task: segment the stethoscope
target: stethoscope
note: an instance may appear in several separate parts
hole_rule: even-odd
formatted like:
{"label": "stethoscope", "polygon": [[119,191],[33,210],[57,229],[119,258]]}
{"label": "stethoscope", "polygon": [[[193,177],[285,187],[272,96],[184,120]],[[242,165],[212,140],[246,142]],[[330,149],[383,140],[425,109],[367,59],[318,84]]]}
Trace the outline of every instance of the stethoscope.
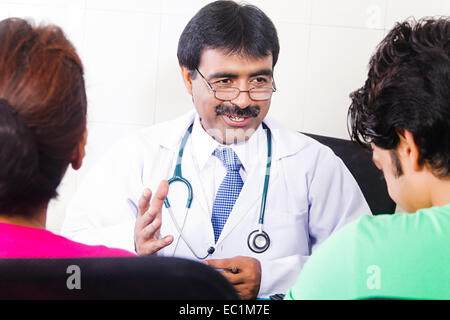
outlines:
{"label": "stethoscope", "polygon": [[[258,223],[259,227],[249,234],[247,241],[249,249],[256,253],[262,253],[266,251],[270,244],[270,236],[263,230],[264,224],[264,218],[267,194],[270,175],[272,152],[271,130],[262,122],[262,127],[266,130],[267,142],[268,147],[265,177]],[[168,181],[169,187],[172,182],[181,182],[188,188],[188,194],[186,206],[185,220],[193,200],[193,190],[189,181],[182,176],[181,166],[182,158],[187,141],[192,131],[193,125],[192,123],[187,130],[183,138],[179,149],[175,168],[173,176]],[[210,255],[214,253],[215,249],[213,246],[209,247],[205,256],[199,256],[191,246],[189,242],[184,235],[172,211],[168,198],[166,197],[164,204],[168,210],[172,220],[180,236],[197,259],[204,260]]]}

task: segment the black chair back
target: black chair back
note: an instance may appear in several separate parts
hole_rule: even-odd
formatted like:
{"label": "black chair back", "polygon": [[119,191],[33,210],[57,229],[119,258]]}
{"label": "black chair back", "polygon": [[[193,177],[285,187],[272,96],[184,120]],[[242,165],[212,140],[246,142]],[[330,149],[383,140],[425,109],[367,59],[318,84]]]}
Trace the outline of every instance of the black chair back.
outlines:
{"label": "black chair back", "polygon": [[341,158],[357,182],[373,214],[391,214],[395,212],[396,204],[390,197],[387,190],[387,186],[381,171],[373,163],[371,153],[353,141],[307,133],[302,133],[331,148],[337,156]]}
{"label": "black chair back", "polygon": [[105,258],[31,259],[0,259],[0,300],[48,300],[89,300],[118,299],[125,300],[129,299],[176,300],[235,300],[240,299],[234,288],[220,273],[205,265],[192,261],[178,258],[158,257],[123,257],[119,258]]}

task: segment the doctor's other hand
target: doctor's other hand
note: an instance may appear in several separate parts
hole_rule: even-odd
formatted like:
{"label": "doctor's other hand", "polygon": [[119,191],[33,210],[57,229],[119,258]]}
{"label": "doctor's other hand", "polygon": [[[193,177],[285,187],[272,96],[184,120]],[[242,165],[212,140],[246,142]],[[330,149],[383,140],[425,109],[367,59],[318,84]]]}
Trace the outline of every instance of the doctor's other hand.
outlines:
{"label": "doctor's other hand", "polygon": [[242,299],[255,299],[257,296],[260,288],[261,278],[261,265],[259,260],[251,257],[242,256],[238,256],[227,259],[213,259],[204,261],[203,263],[213,268],[223,270],[221,273],[231,282]]}
{"label": "doctor's other hand", "polygon": [[171,244],[174,239],[172,235],[165,236],[164,238],[159,239],[162,220],[162,207],[168,192],[168,181],[162,180],[153,198],[151,190],[146,187],[138,203],[138,214],[135,225],[134,234],[135,250],[138,255],[148,255],[155,254],[161,249]]}

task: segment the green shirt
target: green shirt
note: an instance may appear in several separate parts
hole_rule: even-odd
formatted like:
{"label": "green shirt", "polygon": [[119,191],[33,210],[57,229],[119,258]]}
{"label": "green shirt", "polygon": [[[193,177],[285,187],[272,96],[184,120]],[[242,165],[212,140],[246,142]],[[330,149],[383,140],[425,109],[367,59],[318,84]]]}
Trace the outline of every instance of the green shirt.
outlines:
{"label": "green shirt", "polygon": [[365,215],[336,232],[319,247],[305,264],[296,283],[286,295],[285,299],[362,299],[374,297],[387,298],[430,299],[450,299],[450,204],[443,207],[434,207],[420,210],[413,214],[404,213],[400,214],[371,216]]}

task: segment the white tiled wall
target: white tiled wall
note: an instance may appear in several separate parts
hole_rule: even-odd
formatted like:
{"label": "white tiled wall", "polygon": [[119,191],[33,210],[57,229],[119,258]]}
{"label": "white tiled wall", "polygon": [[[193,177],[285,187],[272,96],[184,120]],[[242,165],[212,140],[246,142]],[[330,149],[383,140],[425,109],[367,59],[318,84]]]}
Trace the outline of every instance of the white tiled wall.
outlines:
{"label": "white tiled wall", "polygon": [[[59,189],[60,197],[50,204],[47,227],[51,230],[58,232],[64,216],[65,207],[85,174],[108,147],[125,134],[148,125],[170,119],[192,108],[191,99],[186,92],[180,76],[176,54],[178,39],[186,23],[209,0],[0,0],[0,19],[13,16],[30,18],[36,22],[54,23],[60,25],[77,48],[85,66],[89,107],[88,120],[89,133],[87,153],[82,170],[75,172],[69,169]],[[247,0],[263,9],[272,18],[278,30],[281,48],[278,64],[275,69],[275,77],[278,90],[273,99],[270,114],[290,128],[325,135],[347,138],[346,115],[350,100],[349,93],[362,85],[366,76],[369,57],[388,30],[398,21],[411,16],[450,15],[450,0]]]}

